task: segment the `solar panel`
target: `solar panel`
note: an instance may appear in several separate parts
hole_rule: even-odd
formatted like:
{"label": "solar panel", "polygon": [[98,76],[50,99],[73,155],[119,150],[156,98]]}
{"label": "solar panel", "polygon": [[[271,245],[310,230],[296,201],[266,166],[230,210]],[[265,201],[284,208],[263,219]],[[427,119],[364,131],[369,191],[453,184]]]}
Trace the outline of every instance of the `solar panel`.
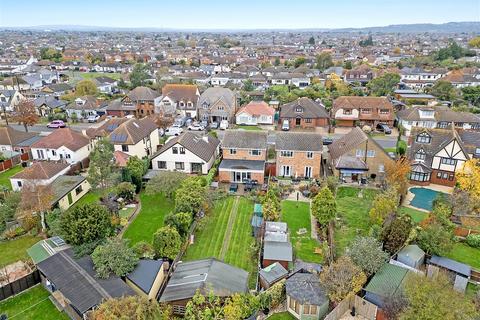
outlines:
{"label": "solar panel", "polygon": [[64,240],[58,236],[55,236],[49,239],[58,247],[62,246],[66,244]]}
{"label": "solar panel", "polygon": [[115,130],[118,126],[118,124],[111,124],[107,126],[107,131],[111,132],[111,131]]}
{"label": "solar panel", "polygon": [[115,134],[115,133],[111,135],[111,138],[110,136],[112,142],[125,142],[127,139],[127,135],[125,134]]}

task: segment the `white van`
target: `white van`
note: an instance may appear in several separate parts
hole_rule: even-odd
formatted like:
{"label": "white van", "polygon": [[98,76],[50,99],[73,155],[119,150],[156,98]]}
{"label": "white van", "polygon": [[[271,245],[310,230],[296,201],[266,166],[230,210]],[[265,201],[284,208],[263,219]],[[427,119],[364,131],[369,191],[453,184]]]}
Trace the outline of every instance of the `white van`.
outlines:
{"label": "white van", "polygon": [[165,135],[168,136],[177,136],[184,132],[183,128],[178,127],[174,126],[171,126],[165,130]]}
{"label": "white van", "polygon": [[225,130],[227,129],[229,125],[228,120],[223,120],[221,121],[219,126],[220,130]]}
{"label": "white van", "polygon": [[289,120],[283,120],[282,127],[282,131],[289,131],[290,127],[289,129]]}

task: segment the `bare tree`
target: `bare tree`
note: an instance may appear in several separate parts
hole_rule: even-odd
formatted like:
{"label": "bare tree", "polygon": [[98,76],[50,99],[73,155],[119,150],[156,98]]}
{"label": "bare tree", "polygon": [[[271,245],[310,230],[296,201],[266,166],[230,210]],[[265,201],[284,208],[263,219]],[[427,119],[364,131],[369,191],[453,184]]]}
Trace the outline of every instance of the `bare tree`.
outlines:
{"label": "bare tree", "polygon": [[52,202],[54,195],[53,188],[49,185],[32,184],[23,185],[21,197],[22,197],[21,206],[21,215],[26,218],[35,214],[39,214],[41,218],[42,230],[46,230],[45,217],[45,213],[51,209]]}
{"label": "bare tree", "polygon": [[21,100],[15,108],[15,111],[12,118],[20,123],[24,126],[26,132],[28,132],[28,126],[34,125],[34,124],[38,123],[39,119],[36,108],[33,102],[29,100],[23,99],[25,100]]}

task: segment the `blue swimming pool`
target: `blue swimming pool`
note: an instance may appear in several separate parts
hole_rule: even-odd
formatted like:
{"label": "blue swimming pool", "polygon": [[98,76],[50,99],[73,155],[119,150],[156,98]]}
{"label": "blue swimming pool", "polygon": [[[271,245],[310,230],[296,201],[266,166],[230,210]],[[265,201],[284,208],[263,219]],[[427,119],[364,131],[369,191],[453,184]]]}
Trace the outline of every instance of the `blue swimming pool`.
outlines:
{"label": "blue swimming pool", "polygon": [[414,187],[409,190],[414,194],[414,197],[410,203],[412,206],[430,211],[432,210],[432,206],[433,202],[438,195],[443,193],[437,191],[425,188],[418,187]]}

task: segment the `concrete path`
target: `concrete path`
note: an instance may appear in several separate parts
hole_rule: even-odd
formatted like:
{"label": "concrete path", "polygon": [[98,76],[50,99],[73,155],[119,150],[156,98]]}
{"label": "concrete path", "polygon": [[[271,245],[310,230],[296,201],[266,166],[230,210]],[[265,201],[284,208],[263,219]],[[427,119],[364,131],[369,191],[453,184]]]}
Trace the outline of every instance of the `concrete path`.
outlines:
{"label": "concrete path", "polygon": [[238,209],[239,201],[240,197],[236,195],[234,204],[230,212],[228,223],[225,236],[222,247],[220,252],[219,259],[223,261],[225,257],[228,248],[232,233],[233,226],[235,221]]}

